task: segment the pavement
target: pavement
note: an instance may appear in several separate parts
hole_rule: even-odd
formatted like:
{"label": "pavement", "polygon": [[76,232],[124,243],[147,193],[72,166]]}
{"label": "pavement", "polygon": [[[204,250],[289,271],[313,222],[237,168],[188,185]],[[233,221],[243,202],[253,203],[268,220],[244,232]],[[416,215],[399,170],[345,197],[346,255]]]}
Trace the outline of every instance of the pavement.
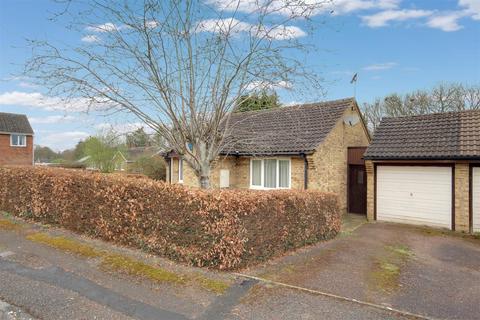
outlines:
{"label": "pavement", "polygon": [[[0,319],[233,319],[412,319],[408,312],[430,317],[468,319],[478,318],[478,305],[480,301],[480,240],[425,229],[389,224],[366,224],[363,217],[347,216],[342,232],[336,239],[301,249],[257,267],[236,272],[219,272],[186,266],[139,251],[110,244],[49,226],[43,226],[0,215]],[[128,262],[126,267],[107,260],[113,256]],[[407,311],[405,313],[388,310],[389,307]],[[54,239],[69,239],[65,243]]]}

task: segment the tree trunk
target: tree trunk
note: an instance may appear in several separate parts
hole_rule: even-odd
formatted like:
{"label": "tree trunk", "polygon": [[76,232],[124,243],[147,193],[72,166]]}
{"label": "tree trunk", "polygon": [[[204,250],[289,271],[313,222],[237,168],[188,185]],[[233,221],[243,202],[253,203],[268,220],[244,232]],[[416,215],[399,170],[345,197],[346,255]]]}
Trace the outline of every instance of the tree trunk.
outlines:
{"label": "tree trunk", "polygon": [[210,173],[211,175],[210,167],[210,163],[205,162],[203,165],[202,164],[198,173],[199,184],[201,189],[209,189],[210,187]]}
{"label": "tree trunk", "polygon": [[203,189],[209,189],[210,187],[210,177],[208,176],[200,176],[199,179],[200,188]]}

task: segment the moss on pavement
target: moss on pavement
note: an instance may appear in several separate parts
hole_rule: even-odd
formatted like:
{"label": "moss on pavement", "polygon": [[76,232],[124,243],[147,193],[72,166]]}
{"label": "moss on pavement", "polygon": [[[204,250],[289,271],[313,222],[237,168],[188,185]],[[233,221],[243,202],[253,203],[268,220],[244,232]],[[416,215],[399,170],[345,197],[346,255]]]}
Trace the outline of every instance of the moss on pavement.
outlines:
{"label": "moss on pavement", "polygon": [[186,274],[182,274],[170,271],[160,267],[151,265],[125,255],[104,251],[83,243],[79,241],[60,236],[52,236],[46,233],[32,233],[25,238],[34,242],[43,244],[54,248],[60,250],[87,258],[96,258],[100,259],[100,268],[105,271],[122,273],[154,281],[176,284],[194,283],[206,290],[219,294],[224,293],[230,285],[226,281],[210,279],[199,273]]}
{"label": "moss on pavement", "polygon": [[370,286],[377,290],[380,290],[389,293],[394,291],[399,287],[401,271],[411,257],[413,257],[413,253],[409,247],[398,243],[397,245],[385,246],[386,253],[381,257],[376,259],[374,266],[371,272],[370,282]]}

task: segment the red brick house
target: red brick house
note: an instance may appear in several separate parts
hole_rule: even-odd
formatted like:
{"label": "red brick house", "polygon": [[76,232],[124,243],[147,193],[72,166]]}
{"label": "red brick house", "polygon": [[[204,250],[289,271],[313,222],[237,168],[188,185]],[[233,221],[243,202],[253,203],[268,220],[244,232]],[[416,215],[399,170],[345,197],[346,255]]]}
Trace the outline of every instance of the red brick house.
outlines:
{"label": "red brick house", "polygon": [[34,161],[33,150],[33,141],[34,133],[26,115],[7,113],[0,113],[0,166],[9,165],[33,165]]}

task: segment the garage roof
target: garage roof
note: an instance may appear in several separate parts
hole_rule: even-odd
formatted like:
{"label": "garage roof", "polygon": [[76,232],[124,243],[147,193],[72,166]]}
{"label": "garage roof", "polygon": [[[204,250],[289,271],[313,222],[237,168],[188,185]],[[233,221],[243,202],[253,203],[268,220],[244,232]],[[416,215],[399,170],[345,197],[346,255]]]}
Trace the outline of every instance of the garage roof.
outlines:
{"label": "garage roof", "polygon": [[429,160],[454,159],[458,160],[480,159],[480,110],[468,110],[470,111],[452,112],[413,116],[409,116],[393,118],[384,118],[375,133],[371,144],[364,155],[364,159],[377,160],[405,160],[414,159]]}
{"label": "garage roof", "polygon": [[4,113],[0,112],[0,133],[19,133],[23,134],[32,135],[33,131],[28,120],[27,116],[22,114]]}

